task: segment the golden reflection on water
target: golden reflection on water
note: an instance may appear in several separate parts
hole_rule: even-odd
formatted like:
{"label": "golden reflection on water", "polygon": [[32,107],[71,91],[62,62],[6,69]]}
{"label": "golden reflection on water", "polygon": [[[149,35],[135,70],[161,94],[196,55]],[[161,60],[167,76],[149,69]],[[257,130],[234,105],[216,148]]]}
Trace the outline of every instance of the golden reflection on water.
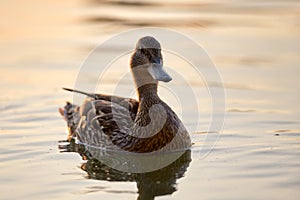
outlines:
{"label": "golden reflection on water", "polygon": [[[299,134],[300,92],[299,88],[300,38],[300,5],[298,0],[270,0],[266,1],[234,0],[147,1],[113,0],[67,0],[57,1],[47,0],[41,1],[27,0],[23,1],[3,0],[0,4],[0,84],[1,88],[0,101],[0,138],[3,143],[0,149],[1,169],[0,194],[5,199],[46,199],[85,198],[79,195],[81,186],[95,190],[100,189],[96,194],[84,194],[93,199],[108,196],[113,199],[119,199],[117,192],[110,196],[101,188],[115,188],[117,183],[93,182],[81,178],[83,171],[75,167],[82,161],[76,154],[58,154],[56,141],[65,138],[65,124],[57,112],[57,108],[73,97],[69,94],[60,91],[63,86],[73,86],[80,65],[90,51],[100,42],[122,31],[147,26],[155,26],[174,29],[191,37],[205,49],[216,65],[223,79],[227,95],[227,119],[222,137],[211,155],[206,159],[199,161],[196,156],[202,143],[197,141],[192,150],[195,157],[184,178],[180,179],[179,190],[173,193],[170,197],[198,199],[200,193],[202,198],[213,199],[226,197],[230,199],[239,196],[246,196],[253,199],[259,194],[264,198],[281,199],[288,197],[298,199],[299,180],[295,174],[299,174]],[[201,95],[201,128],[209,124],[210,102],[209,96],[204,92],[205,86],[202,80],[195,79],[192,71],[184,71]],[[169,67],[177,71],[189,68],[185,61],[171,54],[164,53]],[[120,71],[113,71],[101,88],[102,92],[110,92]],[[162,96],[180,113],[177,102],[162,89]],[[106,52],[122,52],[125,45],[134,45],[125,43],[121,45],[108,48]],[[122,66],[128,72],[128,58],[123,58],[114,63]],[[185,123],[188,128],[196,124],[192,112]],[[127,79],[123,87],[129,91],[133,90],[131,80]],[[122,197],[134,198],[135,190],[131,188]],[[193,135],[196,140],[207,132],[201,129],[198,134]],[[90,73],[87,77],[87,82],[99,78]],[[210,82],[210,86],[220,87],[220,83]],[[121,185],[119,191],[125,191],[126,185]],[[185,105],[184,109],[193,110],[190,105]],[[179,82],[173,81],[174,86],[179,86]],[[190,52],[191,56],[199,56],[194,52]]]}

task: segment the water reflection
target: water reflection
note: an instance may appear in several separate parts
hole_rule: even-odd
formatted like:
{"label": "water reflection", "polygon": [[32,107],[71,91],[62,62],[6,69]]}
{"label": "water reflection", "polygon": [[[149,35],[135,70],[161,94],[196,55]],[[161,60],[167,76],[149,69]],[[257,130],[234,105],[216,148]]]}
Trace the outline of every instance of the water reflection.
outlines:
{"label": "water reflection", "polygon": [[191,151],[189,150],[185,151],[179,158],[172,163],[165,167],[155,171],[143,173],[131,173],[120,171],[110,167],[92,156],[92,153],[87,150],[85,146],[77,144],[73,141],[65,143],[65,141],[60,141],[59,146],[60,152],[77,152],[86,162],[81,165],[81,169],[87,173],[88,178],[98,180],[112,181],[125,182],[136,182],[138,191],[138,199],[141,200],[155,199],[156,195],[157,196],[169,195],[173,193],[177,190],[176,185],[176,181],[184,176],[191,161]]}
{"label": "water reflection", "polygon": [[130,6],[143,7],[156,6],[160,4],[158,3],[152,2],[148,2],[142,1],[144,2],[136,1],[121,1],[123,0],[117,1],[100,0],[90,0],[91,3],[99,4],[103,5],[104,4],[115,5],[126,6]]}
{"label": "water reflection", "polygon": [[[174,1],[170,2],[154,1],[145,1],[111,0],[89,0],[86,4],[92,7],[94,11],[89,13],[83,17],[83,21],[86,22],[99,25],[108,25],[111,27],[119,28],[146,27],[148,26],[155,27],[189,28],[194,27],[204,28],[213,26],[217,24],[216,19],[200,16],[199,12],[214,8],[214,4],[210,4],[201,2],[190,2]],[[115,12],[110,12],[112,10]]]}
{"label": "water reflection", "polygon": [[89,22],[102,24],[105,23],[109,23],[112,25],[122,27],[145,27],[149,26],[162,27],[192,27],[196,26],[201,27],[208,27],[216,24],[216,21],[212,20],[204,19],[181,19],[177,18],[167,19],[159,19],[155,20],[151,19],[133,19],[119,18],[115,16],[93,16],[85,18],[88,23]]}

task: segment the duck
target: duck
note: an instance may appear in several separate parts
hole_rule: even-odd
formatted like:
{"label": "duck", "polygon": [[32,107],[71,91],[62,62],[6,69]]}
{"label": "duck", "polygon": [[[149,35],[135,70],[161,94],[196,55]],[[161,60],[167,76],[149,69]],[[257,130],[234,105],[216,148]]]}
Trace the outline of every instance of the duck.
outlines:
{"label": "duck", "polygon": [[191,139],[189,134],[183,123],[172,109],[158,96],[158,82],[170,82],[172,78],[165,70],[160,43],[153,36],[144,36],[138,40],[130,60],[130,67],[138,96],[138,100],[131,98],[117,96],[98,93],[90,93],[74,89],[62,88],[65,90],[86,95],[86,98],[80,106],[67,102],[63,108],[59,108],[59,112],[63,117],[67,123],[68,131],[68,140],[75,138],[79,143],[103,149],[138,153],[165,152],[181,150],[188,150],[191,146]]}

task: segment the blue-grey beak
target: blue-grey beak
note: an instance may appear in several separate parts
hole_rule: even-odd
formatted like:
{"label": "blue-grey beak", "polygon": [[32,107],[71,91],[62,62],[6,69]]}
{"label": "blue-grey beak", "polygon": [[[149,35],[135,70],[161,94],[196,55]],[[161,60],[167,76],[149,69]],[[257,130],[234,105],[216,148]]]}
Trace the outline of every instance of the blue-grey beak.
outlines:
{"label": "blue-grey beak", "polygon": [[162,64],[162,60],[160,59],[154,59],[150,66],[148,67],[148,71],[152,77],[158,81],[168,82],[172,80],[172,77],[165,71],[163,66]]}

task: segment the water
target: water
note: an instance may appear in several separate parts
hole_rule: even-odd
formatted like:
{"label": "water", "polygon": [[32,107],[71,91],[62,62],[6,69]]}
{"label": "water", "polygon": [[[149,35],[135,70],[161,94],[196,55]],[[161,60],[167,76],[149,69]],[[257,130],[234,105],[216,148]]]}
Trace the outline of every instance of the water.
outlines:
{"label": "water", "polygon": [[[299,102],[300,98],[299,81],[300,46],[299,11],[300,5],[297,1],[269,0],[264,2],[243,0],[213,1],[146,1],[142,3],[135,1],[100,1],[66,0],[58,2],[25,0],[27,1],[2,1],[0,9],[3,16],[0,20],[1,25],[0,38],[0,82],[1,88],[0,103],[0,136],[2,144],[0,148],[0,184],[0,199],[137,199],[151,199],[154,195],[158,199],[254,199],[299,199],[300,177],[300,151]],[[74,85],[80,65],[92,49],[99,43],[122,31],[145,26],[156,26],[174,29],[191,37],[205,49],[217,67],[223,79],[226,92],[226,120],[221,136],[212,152],[200,160],[201,138],[210,133],[206,133],[210,110],[208,97],[201,81],[196,80],[193,86],[201,91],[201,121],[199,129],[191,135],[195,142],[190,154],[165,169],[157,172],[139,175],[121,173],[108,168],[97,162],[75,152],[75,147],[57,142],[66,138],[66,125],[57,112],[58,107],[62,106],[66,100],[72,100],[72,95],[62,91],[61,87]],[[190,130],[197,122],[187,104],[180,109],[177,102],[165,95],[166,100],[179,114],[183,108],[191,112],[187,119],[182,119]],[[113,77],[108,79],[100,89],[104,92],[110,92],[115,83]],[[127,91],[132,92],[130,79],[124,86]],[[122,51],[123,46],[111,48],[110,51]],[[122,58],[119,62],[127,66],[128,58]],[[175,60],[168,60],[177,67]],[[160,92],[164,97],[164,89]]]}

